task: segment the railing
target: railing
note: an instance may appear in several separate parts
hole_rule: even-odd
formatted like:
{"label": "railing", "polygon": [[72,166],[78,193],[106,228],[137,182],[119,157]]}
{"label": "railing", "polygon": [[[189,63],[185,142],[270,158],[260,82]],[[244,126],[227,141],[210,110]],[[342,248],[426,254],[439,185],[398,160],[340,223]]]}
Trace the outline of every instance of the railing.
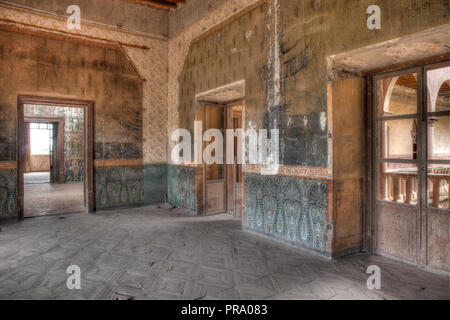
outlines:
{"label": "railing", "polygon": [[[380,199],[394,202],[410,204],[416,204],[418,200],[418,184],[417,171],[407,170],[400,169],[384,172],[381,180],[379,197]],[[450,208],[450,168],[431,168],[428,173],[428,197],[429,205],[436,208]]]}
{"label": "railing", "polygon": [[450,168],[441,168],[437,169],[432,169],[428,175],[429,183],[428,185],[431,193],[428,197],[432,199],[431,206],[434,207],[444,207],[446,201],[447,206],[445,207],[450,209]]}

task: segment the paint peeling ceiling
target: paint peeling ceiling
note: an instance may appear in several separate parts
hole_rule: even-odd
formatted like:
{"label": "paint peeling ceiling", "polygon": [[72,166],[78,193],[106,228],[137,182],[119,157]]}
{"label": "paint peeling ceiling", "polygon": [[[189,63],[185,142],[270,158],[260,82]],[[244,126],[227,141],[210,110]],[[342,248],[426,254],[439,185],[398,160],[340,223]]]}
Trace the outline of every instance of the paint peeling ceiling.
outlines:
{"label": "paint peeling ceiling", "polygon": [[449,31],[450,29],[450,24],[442,26],[411,35],[406,36],[371,46],[335,55],[330,57],[333,62],[336,69],[357,73],[366,72],[377,69],[385,68],[403,63],[429,58],[440,55],[449,53],[450,43]]}

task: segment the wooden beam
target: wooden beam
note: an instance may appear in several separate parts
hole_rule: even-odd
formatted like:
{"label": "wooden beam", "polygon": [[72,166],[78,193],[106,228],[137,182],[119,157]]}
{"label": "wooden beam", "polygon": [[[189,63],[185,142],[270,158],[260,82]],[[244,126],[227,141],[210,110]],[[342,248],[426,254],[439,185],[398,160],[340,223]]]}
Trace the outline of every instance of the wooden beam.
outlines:
{"label": "wooden beam", "polygon": [[117,45],[141,49],[145,50],[149,50],[150,48],[146,46],[137,45],[129,43],[119,42],[87,35],[83,34],[79,34],[61,30],[57,30],[35,25],[28,24],[14,21],[7,19],[0,18],[0,28],[4,28],[9,29],[16,32],[28,34],[33,33],[44,35],[48,37],[59,39],[69,39],[89,42],[94,43],[100,43],[105,46],[112,47],[117,47]]}
{"label": "wooden beam", "polygon": [[177,3],[184,3],[184,0],[183,2],[174,0],[168,1],[170,0],[128,0],[139,4],[156,7],[164,9],[176,9],[177,7]]}

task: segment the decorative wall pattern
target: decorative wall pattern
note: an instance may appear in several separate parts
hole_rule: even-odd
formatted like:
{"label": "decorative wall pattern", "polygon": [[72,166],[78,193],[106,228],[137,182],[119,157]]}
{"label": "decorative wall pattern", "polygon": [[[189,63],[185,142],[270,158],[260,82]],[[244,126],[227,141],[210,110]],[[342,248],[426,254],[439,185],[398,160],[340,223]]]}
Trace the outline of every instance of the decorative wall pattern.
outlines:
{"label": "decorative wall pattern", "polygon": [[[167,161],[167,103],[168,91],[167,87],[168,77],[168,43],[166,39],[147,35],[143,33],[136,33],[115,28],[108,28],[100,25],[83,22],[80,30],[72,30],[71,32],[118,42],[124,42],[140,46],[147,46],[149,50],[144,50],[137,48],[123,47],[142,76],[151,81],[146,81],[143,85],[143,95],[142,102],[144,139],[142,148],[143,158],[146,162],[160,162]],[[0,18],[6,19],[20,23],[29,24],[65,32],[67,31],[67,22],[65,18],[54,17],[36,12],[31,12],[25,9],[15,8],[0,4]],[[16,148],[10,144],[3,145],[2,132],[0,132],[0,161],[7,161],[15,156]],[[84,83],[89,83],[88,79],[83,77],[76,78],[83,79]],[[47,92],[54,92],[51,87]],[[103,89],[97,92],[102,93]]]}
{"label": "decorative wall pattern", "polygon": [[196,168],[192,167],[172,165],[168,165],[168,173],[167,177],[168,181],[168,202],[175,206],[193,211],[197,211],[196,200],[197,199],[196,192],[196,183],[195,185]]}
{"label": "decorative wall pattern", "polygon": [[244,228],[284,241],[322,252],[326,252],[327,208],[327,200],[328,194],[327,181],[279,176],[265,176],[253,174],[245,174],[245,203]]}
{"label": "decorative wall pattern", "polygon": [[[16,136],[17,130],[17,96],[23,92],[38,95],[47,95],[95,101],[94,114],[94,128],[95,160],[120,160],[136,158],[142,161],[143,131],[143,89],[142,82],[122,51],[15,32],[1,28],[0,32],[0,69],[4,70],[0,75],[0,86],[6,94],[0,95],[0,147],[5,144],[8,151],[17,146]],[[143,203],[143,167],[120,168],[116,167],[97,170],[96,192],[99,208],[135,205]],[[81,176],[83,171],[77,162],[66,164],[69,168],[68,180]],[[3,155],[12,154],[2,161],[17,161],[15,153],[0,151]],[[75,132],[83,128],[76,121],[69,121],[69,125]],[[79,149],[78,144],[66,144],[71,151]],[[5,187],[4,183],[0,181],[0,186]]]}
{"label": "decorative wall pattern", "polygon": [[95,168],[96,198],[96,209],[130,206],[137,205],[142,205],[144,201],[143,166],[127,166],[125,167],[111,167]]}
{"label": "decorative wall pattern", "polygon": [[[331,179],[332,177],[326,168],[316,167],[291,166],[280,165],[277,170],[276,175],[281,176],[286,176],[307,178],[320,179]],[[269,172],[273,171],[273,169],[264,165],[246,164],[243,169],[245,173],[264,174],[264,172]]]}
{"label": "decorative wall pattern", "polygon": [[17,195],[16,191],[17,181],[17,175],[16,170],[0,170],[0,218],[10,218],[16,216],[17,204]]}
{"label": "decorative wall pattern", "polygon": [[168,98],[167,102],[168,106],[168,136],[169,138],[173,130],[179,128],[179,101],[180,87],[179,78],[183,69],[184,65],[192,40],[215,26],[219,25],[224,21],[240,12],[250,6],[261,1],[259,0],[227,0],[222,3],[212,10],[207,14],[182,30],[169,39],[168,44],[168,54],[170,58],[168,62],[168,67],[169,71],[168,76]]}
{"label": "decorative wall pattern", "polygon": [[51,117],[64,118],[65,122],[64,129],[64,168],[65,180],[67,183],[72,182],[79,182],[84,180],[84,140],[84,108],[76,108],[55,106],[33,105],[24,105],[24,113],[25,117]]}
{"label": "decorative wall pattern", "polygon": [[180,194],[179,201],[179,207],[191,210],[196,212],[196,196],[195,181],[196,169],[191,167],[179,166],[178,173],[179,171],[179,190]]}

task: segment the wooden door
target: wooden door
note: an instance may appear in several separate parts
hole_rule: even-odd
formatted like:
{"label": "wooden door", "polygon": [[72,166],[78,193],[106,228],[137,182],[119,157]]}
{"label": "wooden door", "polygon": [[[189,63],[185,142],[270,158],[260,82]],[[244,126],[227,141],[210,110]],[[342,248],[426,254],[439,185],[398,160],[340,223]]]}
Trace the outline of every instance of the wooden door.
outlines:
{"label": "wooden door", "polygon": [[450,66],[446,63],[421,67],[378,75],[373,78],[372,98],[372,109],[374,148],[374,223],[374,250],[380,254],[390,256],[421,266],[448,271],[449,266],[450,176]]}
{"label": "wooden door", "polygon": [[[208,215],[222,213],[226,211],[226,168],[224,162],[220,163],[206,164],[205,159],[203,162],[203,186],[204,198],[203,209],[204,215]],[[204,133],[209,129],[217,129],[221,131],[223,137],[225,137],[225,131],[226,126],[225,119],[225,105],[212,104],[208,103],[203,107],[204,113],[203,119]],[[204,150],[212,141],[203,143]],[[224,138],[222,142],[225,149],[225,138]]]}

